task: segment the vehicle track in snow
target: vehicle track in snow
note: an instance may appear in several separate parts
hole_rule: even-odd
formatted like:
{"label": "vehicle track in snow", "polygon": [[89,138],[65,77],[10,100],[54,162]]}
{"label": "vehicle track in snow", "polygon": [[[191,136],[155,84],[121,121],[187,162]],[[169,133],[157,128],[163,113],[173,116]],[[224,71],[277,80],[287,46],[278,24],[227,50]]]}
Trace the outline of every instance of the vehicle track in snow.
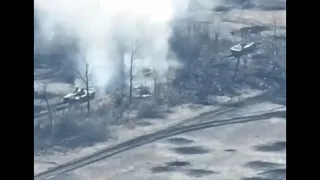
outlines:
{"label": "vehicle track in snow", "polygon": [[[52,104],[50,108],[54,108],[56,112],[57,111],[60,111],[68,107],[68,104],[66,103],[60,102],[62,103],[58,103],[53,105]],[[42,111],[38,113],[34,114],[34,118],[39,118],[45,116],[49,115],[48,114],[48,110],[43,110],[45,111]]]}
{"label": "vehicle track in snow", "polygon": [[[252,121],[266,120],[273,117],[286,117],[286,110],[282,111],[268,112],[263,114],[239,117],[235,117],[222,120],[214,120],[196,124],[177,127],[178,126],[169,127],[163,130],[161,130],[132,139],[111,147],[106,148],[90,155],[85,156],[69,162],[47,170],[38,174],[34,175],[34,180],[47,179],[56,176],[60,174],[68,172],[104,159],[111,157],[119,153],[130,150],[137,147],[151,143],[155,141],[170,137],[176,135],[189,132],[194,131],[220,126],[233,124],[240,123],[244,123]],[[210,117],[210,114],[198,118],[206,119]]]}

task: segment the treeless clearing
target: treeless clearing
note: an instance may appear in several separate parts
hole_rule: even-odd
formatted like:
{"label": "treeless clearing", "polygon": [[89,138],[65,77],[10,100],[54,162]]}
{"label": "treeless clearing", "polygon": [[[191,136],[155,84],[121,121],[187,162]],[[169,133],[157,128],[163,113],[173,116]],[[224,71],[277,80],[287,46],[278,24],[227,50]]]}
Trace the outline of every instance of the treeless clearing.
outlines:
{"label": "treeless clearing", "polygon": [[271,11],[251,10],[233,10],[228,12],[224,15],[222,15],[222,19],[227,22],[236,22],[246,24],[250,24],[272,26],[274,23],[274,18],[277,22],[278,29],[279,28],[286,28],[286,12],[285,10],[281,11]]}

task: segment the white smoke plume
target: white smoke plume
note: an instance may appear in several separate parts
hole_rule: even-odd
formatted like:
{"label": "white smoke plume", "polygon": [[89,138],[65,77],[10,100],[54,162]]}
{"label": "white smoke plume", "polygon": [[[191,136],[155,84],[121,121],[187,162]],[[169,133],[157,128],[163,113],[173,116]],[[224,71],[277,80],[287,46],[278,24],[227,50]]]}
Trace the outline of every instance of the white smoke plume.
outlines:
{"label": "white smoke plume", "polygon": [[132,43],[138,41],[141,45],[141,49],[135,61],[135,65],[148,66],[154,68],[163,74],[174,64],[172,60],[167,59],[169,50],[168,43],[171,33],[170,21],[186,12],[188,4],[188,0],[34,0],[35,9],[39,12],[40,29],[42,36],[41,42],[46,44],[49,48],[50,42],[56,37],[52,35],[57,31],[63,31],[63,33],[76,38],[80,49],[80,55],[75,57],[79,66],[83,65],[78,57],[83,57],[88,62],[95,85],[101,88],[107,87],[112,77],[118,70],[116,64],[123,57],[119,57],[119,43],[125,48],[125,58],[130,54]]}

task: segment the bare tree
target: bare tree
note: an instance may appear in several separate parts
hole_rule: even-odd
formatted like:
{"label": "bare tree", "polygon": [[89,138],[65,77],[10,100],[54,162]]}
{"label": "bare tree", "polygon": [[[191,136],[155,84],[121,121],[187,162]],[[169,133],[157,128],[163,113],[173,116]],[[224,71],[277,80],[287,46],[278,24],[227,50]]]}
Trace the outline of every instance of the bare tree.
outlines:
{"label": "bare tree", "polygon": [[155,70],[153,70],[154,72],[153,71],[154,75],[154,95],[156,95],[157,91],[157,72],[156,74]]}
{"label": "bare tree", "polygon": [[214,42],[214,50],[217,55],[220,51],[220,47],[219,49],[220,41],[219,43],[220,37],[219,38],[220,34],[219,32],[215,32],[214,35],[213,44]]}
{"label": "bare tree", "polygon": [[277,61],[276,63],[277,53],[278,55],[277,50],[278,52],[277,47],[277,20],[274,13],[273,14],[273,32],[272,47],[272,54],[273,66],[272,70],[275,70],[276,66],[276,65]]}
{"label": "bare tree", "polygon": [[90,105],[89,84],[90,83],[89,76],[89,65],[87,61],[85,61],[85,66],[83,71],[81,72],[78,70],[76,70],[78,77],[85,83],[87,94],[86,100],[87,104],[87,112],[90,113]]}
{"label": "bare tree", "polygon": [[140,41],[135,41],[135,43],[132,43],[131,53],[130,58],[130,80],[129,91],[129,95],[130,103],[132,103],[132,98],[133,82],[133,63],[136,58],[137,58],[137,54],[141,46],[142,45],[138,42]]}
{"label": "bare tree", "polygon": [[236,57],[237,59],[237,60],[235,72],[232,79],[234,79],[238,76],[237,75],[239,68],[240,60],[241,56]]}
{"label": "bare tree", "polygon": [[49,102],[49,98],[47,90],[47,85],[45,82],[43,85],[43,90],[41,96],[40,96],[42,101],[44,101],[46,105],[48,113],[49,123],[51,131],[52,133],[53,127],[53,120],[51,106]]}
{"label": "bare tree", "polygon": [[143,68],[142,71],[143,75],[146,80],[149,78],[152,78],[154,82],[154,94],[156,93],[157,89],[157,81],[158,73],[155,68]]}

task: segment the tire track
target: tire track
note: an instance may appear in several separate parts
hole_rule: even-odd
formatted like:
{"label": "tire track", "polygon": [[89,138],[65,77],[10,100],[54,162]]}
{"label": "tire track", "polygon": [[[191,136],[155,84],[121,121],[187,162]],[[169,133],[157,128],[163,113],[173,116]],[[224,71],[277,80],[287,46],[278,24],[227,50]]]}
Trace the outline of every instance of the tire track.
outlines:
{"label": "tire track", "polygon": [[250,97],[243,99],[231,104],[222,104],[221,107],[215,110],[203,113],[196,117],[187,119],[180,122],[171,126],[172,128],[187,124],[191,125],[190,124],[190,123],[196,120],[208,118],[217,118],[221,115],[227,114],[239,109],[240,108],[261,103],[262,98],[263,99],[267,99],[271,97],[273,92],[271,91],[267,91],[263,93],[252,97]]}
{"label": "tire track", "polygon": [[[57,111],[63,110],[64,109],[68,107],[69,106],[65,103],[61,102],[62,103],[57,103],[51,106],[51,108],[53,108]],[[48,110],[46,110],[39,113],[35,114],[34,113],[34,118],[38,118],[48,115]]]}
{"label": "tire track", "polygon": [[56,167],[50,169],[44,172],[34,175],[34,180],[47,179],[56,176],[60,174],[68,172],[90,164],[128,150],[162,139],[176,135],[193,131],[205,129],[220,126],[239,123],[243,123],[253,121],[266,120],[272,117],[286,117],[286,111],[275,111],[277,112],[264,113],[266,114],[231,118],[223,120],[215,120],[203,123],[192,125],[177,127],[170,128],[145,135],[135,138],[114,146],[100,151],[91,155],[86,156]]}

